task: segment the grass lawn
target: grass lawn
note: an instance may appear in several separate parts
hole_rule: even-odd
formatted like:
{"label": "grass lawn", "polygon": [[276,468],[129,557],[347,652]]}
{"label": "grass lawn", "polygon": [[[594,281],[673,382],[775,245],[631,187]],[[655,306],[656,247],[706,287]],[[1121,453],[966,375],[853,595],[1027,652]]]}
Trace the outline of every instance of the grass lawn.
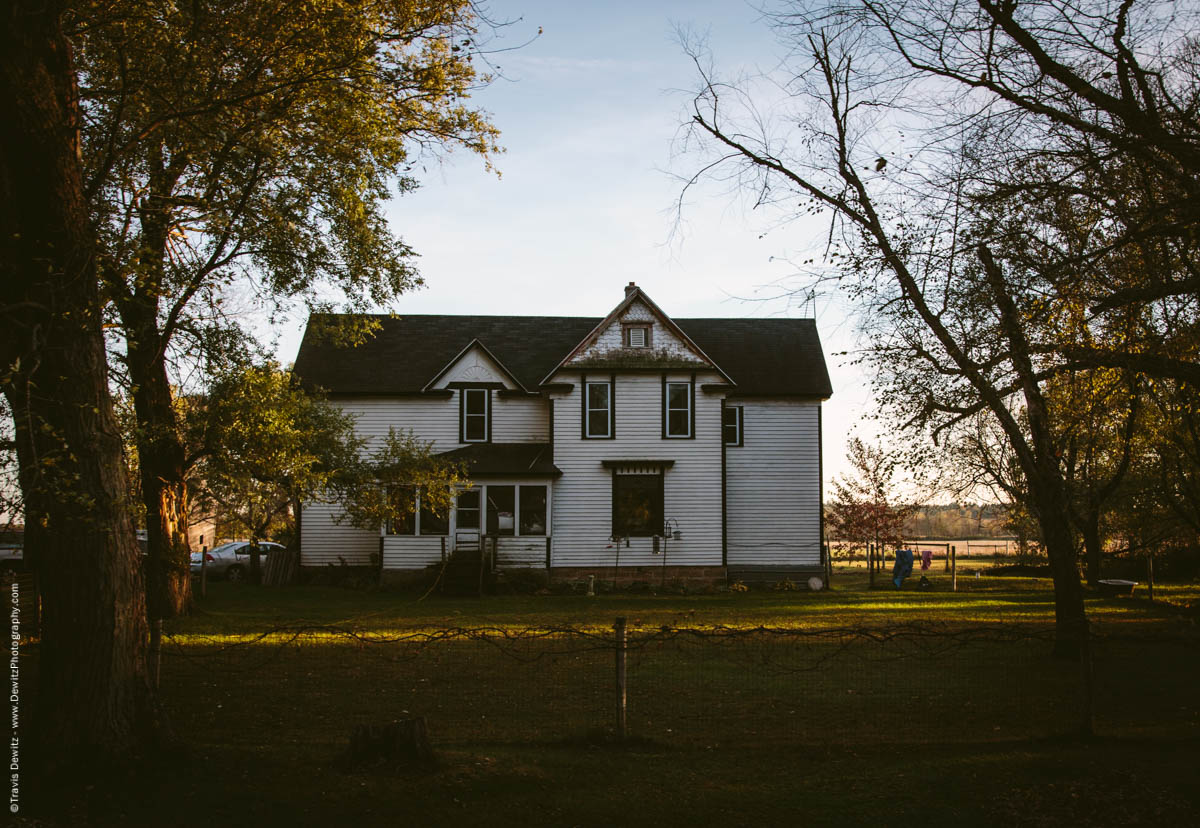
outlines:
{"label": "grass lawn", "polygon": [[[1175,608],[1139,599],[1088,599],[1097,631],[1094,691],[1097,738],[1085,741],[1066,736],[1080,721],[1083,681],[1079,665],[1048,657],[1053,604],[1048,580],[960,576],[960,591],[866,590],[864,573],[843,572],[830,592],[760,592],[696,595],[510,596],[476,600],[310,586],[270,590],[216,582],[194,616],[171,623],[162,669],[162,695],[189,757],[160,769],[139,798],[97,798],[92,821],[114,825],[616,826],[725,825],[1200,825],[1196,769],[1200,755],[1200,662],[1193,614],[1178,609],[1200,597],[1198,584],[1156,587]],[[337,759],[353,726],[425,715],[440,763],[430,771],[390,767],[348,770]],[[614,719],[614,654],[604,638],[617,615],[629,618],[628,689],[629,744],[615,745],[606,737]],[[486,637],[445,632],[489,627]]]}

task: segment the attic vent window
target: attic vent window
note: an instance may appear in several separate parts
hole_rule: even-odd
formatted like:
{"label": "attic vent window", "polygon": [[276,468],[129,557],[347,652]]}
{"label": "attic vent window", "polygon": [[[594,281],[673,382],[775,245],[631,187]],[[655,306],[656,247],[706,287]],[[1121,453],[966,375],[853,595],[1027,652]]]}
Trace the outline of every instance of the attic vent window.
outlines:
{"label": "attic vent window", "polygon": [[628,330],[628,343],[629,347],[638,348],[646,348],[648,343],[647,330],[645,327],[630,327]]}

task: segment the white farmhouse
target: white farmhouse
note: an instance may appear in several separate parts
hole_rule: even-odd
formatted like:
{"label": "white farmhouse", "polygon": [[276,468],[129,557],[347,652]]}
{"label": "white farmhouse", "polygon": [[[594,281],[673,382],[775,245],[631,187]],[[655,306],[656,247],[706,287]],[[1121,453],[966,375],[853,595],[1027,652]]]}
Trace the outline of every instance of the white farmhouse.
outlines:
{"label": "white farmhouse", "polygon": [[366,345],[342,349],[307,332],[294,367],[299,378],[357,417],[357,428],[369,440],[381,440],[391,427],[408,429],[446,455],[466,461],[474,486],[461,492],[448,517],[419,509],[403,524],[371,532],[335,522],[337,503],[305,503],[301,515],[301,561],[304,566],[381,563],[385,577],[423,569],[469,550],[494,550],[496,568],[538,568],[552,580],[578,580],[589,574],[624,583],[681,579],[691,583],[802,577],[822,570],[821,405],[832,390],[813,319],[671,319],[632,282],[620,304],[604,318],[422,315],[377,318],[382,327]]}

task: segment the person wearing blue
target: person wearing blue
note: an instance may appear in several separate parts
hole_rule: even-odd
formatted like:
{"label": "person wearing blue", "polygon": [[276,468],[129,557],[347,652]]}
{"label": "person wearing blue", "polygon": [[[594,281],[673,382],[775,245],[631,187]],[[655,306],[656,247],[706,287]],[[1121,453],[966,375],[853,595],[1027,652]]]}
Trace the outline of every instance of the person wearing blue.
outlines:
{"label": "person wearing blue", "polygon": [[895,560],[892,580],[895,588],[900,589],[902,582],[913,572],[914,555],[911,550],[903,548],[897,548],[895,552]]}

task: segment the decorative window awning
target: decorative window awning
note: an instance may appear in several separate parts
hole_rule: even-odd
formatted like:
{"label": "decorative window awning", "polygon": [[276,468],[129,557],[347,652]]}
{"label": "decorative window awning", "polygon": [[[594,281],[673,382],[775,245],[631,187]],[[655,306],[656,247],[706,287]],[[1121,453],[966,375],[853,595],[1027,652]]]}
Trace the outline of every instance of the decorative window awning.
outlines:
{"label": "decorative window awning", "polygon": [[601,464],[604,468],[609,469],[615,474],[660,474],[675,464],[675,459],[638,459],[622,459],[602,460]]}

